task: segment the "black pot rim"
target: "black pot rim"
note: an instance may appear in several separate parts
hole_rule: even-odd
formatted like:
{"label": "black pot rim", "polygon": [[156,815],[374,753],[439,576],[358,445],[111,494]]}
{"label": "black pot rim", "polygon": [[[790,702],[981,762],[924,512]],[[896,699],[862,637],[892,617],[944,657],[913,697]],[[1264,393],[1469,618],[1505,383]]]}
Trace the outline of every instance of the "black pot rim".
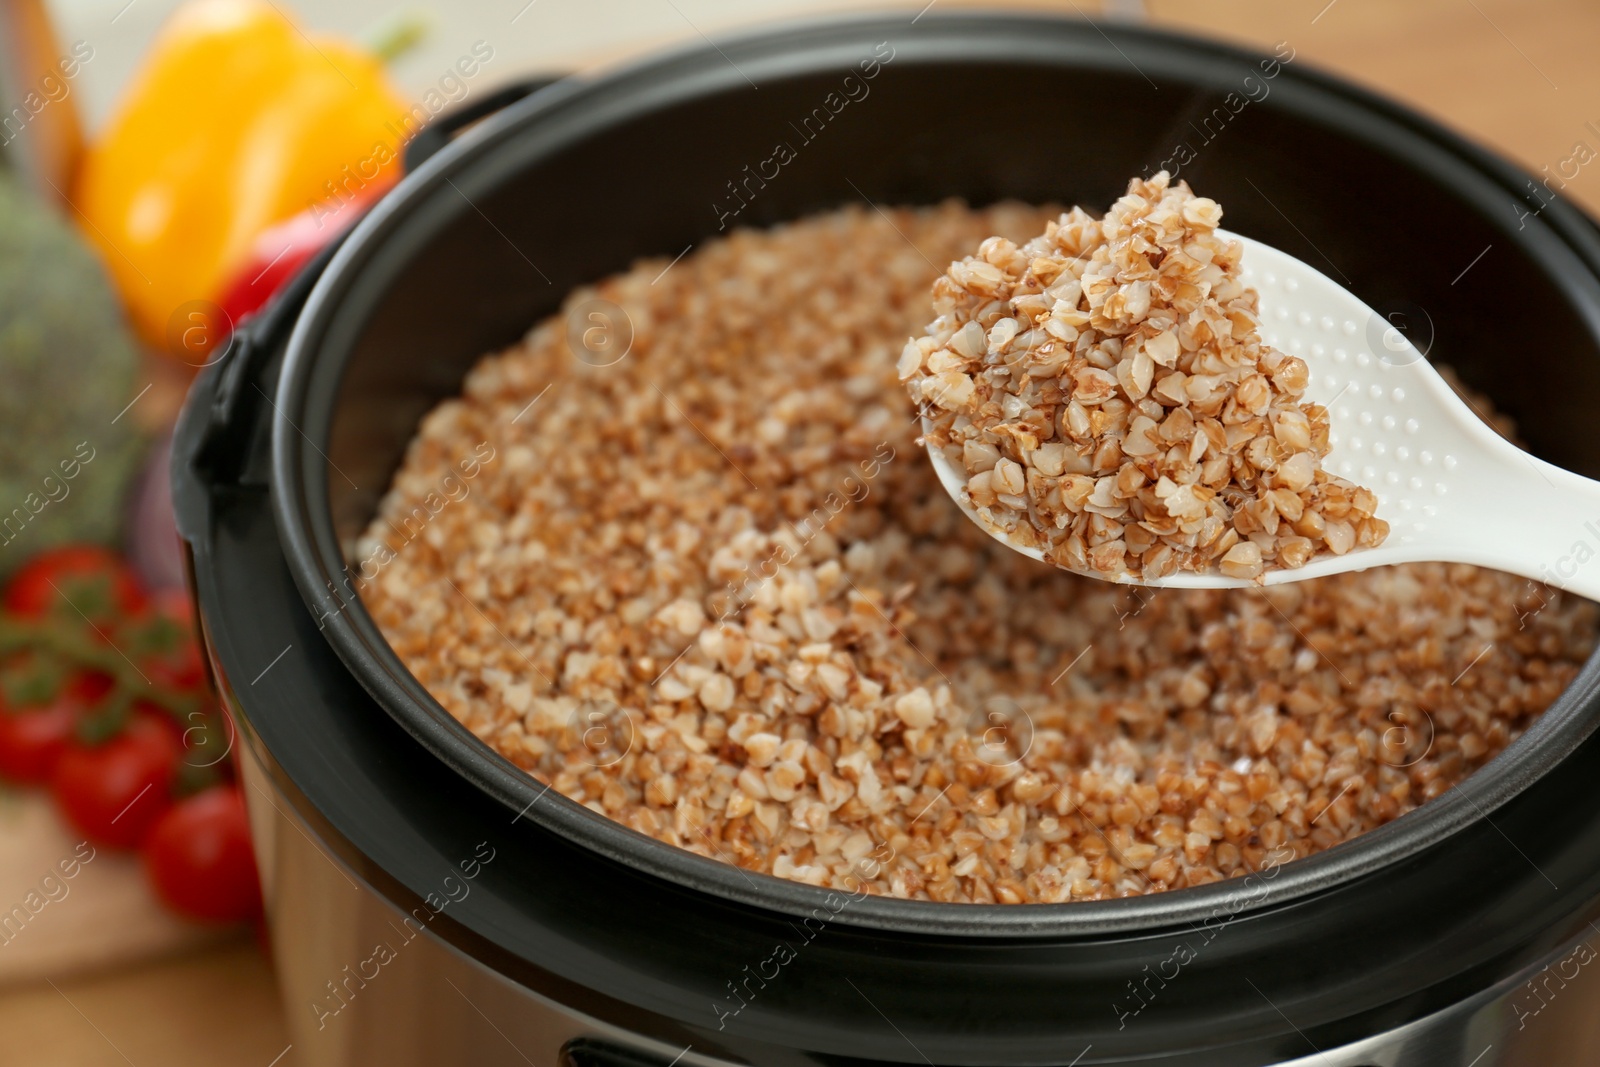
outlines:
{"label": "black pot rim", "polygon": [[[746,73],[794,72],[810,54],[827,52],[870,31],[894,32],[905,62],[1016,54],[1019,31],[1039,45],[1026,59],[1051,63],[1049,48],[1087,23],[1051,16],[929,12],[909,35],[904,19],[866,16],[780,25],[638,61],[592,80],[564,82],[536,94],[473,128],[410,175],[360,223],[319,278],[292,332],[275,401],[272,438],[273,507],[286,558],[307,607],[316,615],[333,606],[324,634],[341,659],[389,714],[439,760],[508,809],[592,851],[678,885],[782,914],[803,916],[822,906],[828,890],[736,868],[642,835],[555,792],[493,751],[450,715],[405,669],[356,595],[328,600],[347,575],[328,505],[326,444],[341,365],[318,364],[323,336],[353,281],[409,212],[453,188],[452,178],[487,159],[511,137],[541,123],[550,130],[544,152],[556,152],[586,117],[615,118],[618,94],[631,97],[637,110],[651,109],[678,95],[731,84]],[[1356,879],[1432,847],[1517,796],[1588,737],[1600,716],[1600,659],[1591,659],[1578,677],[1520,738],[1460,785],[1397,820],[1277,871],[1270,896],[1244,907],[1276,906]],[[1239,912],[1239,879],[1141,897],[1066,904],[978,905],[868,897],[838,917],[846,925],[936,935],[992,937],[1077,937],[1179,926],[1226,908]],[[1389,128],[1397,149],[1425,152],[1469,195],[1493,188],[1502,196],[1518,194],[1525,175],[1430,121],[1299,63],[1286,72],[1344,120]],[[1583,214],[1559,202],[1538,219],[1536,255],[1578,263],[1591,274],[1600,264],[1600,243]],[[1113,47],[1251,64],[1262,58],[1252,52],[1166,31],[1106,25],[1094,27]]]}

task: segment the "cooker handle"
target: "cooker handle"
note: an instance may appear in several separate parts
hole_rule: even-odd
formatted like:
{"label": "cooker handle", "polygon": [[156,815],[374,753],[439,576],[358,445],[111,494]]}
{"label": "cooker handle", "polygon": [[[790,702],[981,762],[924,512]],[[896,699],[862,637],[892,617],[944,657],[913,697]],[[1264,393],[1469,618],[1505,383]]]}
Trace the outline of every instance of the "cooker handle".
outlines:
{"label": "cooker handle", "polygon": [[407,173],[413,172],[425,161],[447,145],[466,127],[538,91],[562,80],[562,76],[541,76],[513,82],[471,102],[443,114],[420,130],[407,145],[404,151],[404,166]]}
{"label": "cooker handle", "polygon": [[[173,435],[173,484],[208,493],[220,487],[267,485],[265,449],[258,437],[260,409],[275,390],[275,375],[268,367],[284,343],[314,283],[345,238],[341,234],[315,255],[260,312],[246,318],[232,333],[224,347],[196,379]],[[185,501],[175,500],[179,512],[180,532],[184,532]]]}

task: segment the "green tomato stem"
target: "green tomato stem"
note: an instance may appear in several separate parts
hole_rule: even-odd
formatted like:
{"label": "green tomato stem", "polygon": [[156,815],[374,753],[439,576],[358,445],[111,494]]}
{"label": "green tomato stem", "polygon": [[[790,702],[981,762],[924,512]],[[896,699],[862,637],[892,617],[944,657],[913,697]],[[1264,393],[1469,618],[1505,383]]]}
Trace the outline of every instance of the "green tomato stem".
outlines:
{"label": "green tomato stem", "polygon": [[80,634],[51,620],[20,620],[0,617],[0,657],[22,651],[43,651],[52,653],[78,666],[98,671],[112,677],[115,691],[156,706],[186,724],[191,713],[204,707],[201,697],[174,688],[154,683],[125,655],[112,646],[103,646],[87,640]]}

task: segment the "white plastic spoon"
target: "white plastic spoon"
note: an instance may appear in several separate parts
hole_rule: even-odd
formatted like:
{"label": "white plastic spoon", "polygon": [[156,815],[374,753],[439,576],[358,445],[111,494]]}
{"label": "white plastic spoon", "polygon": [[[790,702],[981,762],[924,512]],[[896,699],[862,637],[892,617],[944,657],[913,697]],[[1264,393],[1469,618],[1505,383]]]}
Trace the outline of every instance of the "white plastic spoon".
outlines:
{"label": "white plastic spoon", "polygon": [[[1266,571],[1264,584],[1273,585],[1383,565],[1423,561],[1462,562],[1516,574],[1600,600],[1600,484],[1536,458],[1501,438],[1455,393],[1410,341],[1341,285],[1294,257],[1251,238],[1218,230],[1218,234],[1243,243],[1242,279],[1260,292],[1261,336],[1269,345],[1304,360],[1312,374],[1303,398],[1328,407],[1331,449],[1323,468],[1373,490],[1380,500],[1376,514],[1390,523],[1390,536],[1377,548],[1357,548],[1341,556],[1320,555],[1302,568]],[[1042,561],[1042,551],[1014,543],[973,509],[960,460],[931,445],[928,450],[941,484],[972,520],[1015,550]],[[1124,573],[1111,581],[1177,588],[1247,587],[1258,583],[1213,572],[1181,572],[1150,581]],[[1519,373],[1514,353],[1507,353],[1506,373]]]}

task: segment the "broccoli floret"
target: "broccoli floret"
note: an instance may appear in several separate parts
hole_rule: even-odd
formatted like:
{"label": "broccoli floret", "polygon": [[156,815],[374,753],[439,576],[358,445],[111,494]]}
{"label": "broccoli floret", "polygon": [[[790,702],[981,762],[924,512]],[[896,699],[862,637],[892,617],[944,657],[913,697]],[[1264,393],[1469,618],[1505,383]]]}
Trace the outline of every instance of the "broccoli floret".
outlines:
{"label": "broccoli floret", "polygon": [[68,224],[19,185],[14,177],[0,170],[0,576],[8,573],[36,551],[67,541],[114,542],[118,535],[126,487],[144,449],[142,437],[131,416],[118,417],[134,395],[139,356],[99,261]]}

